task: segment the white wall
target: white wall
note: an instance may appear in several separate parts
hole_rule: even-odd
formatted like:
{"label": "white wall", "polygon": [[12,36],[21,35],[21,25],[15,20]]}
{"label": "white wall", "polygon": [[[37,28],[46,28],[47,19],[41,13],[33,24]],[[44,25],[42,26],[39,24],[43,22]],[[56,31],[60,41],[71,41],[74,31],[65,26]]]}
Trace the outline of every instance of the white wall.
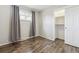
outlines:
{"label": "white wall", "polygon": [[38,21],[37,19],[38,23],[37,21],[38,27],[37,26],[38,30],[39,31],[37,31],[39,36],[42,36],[42,13],[40,12],[38,12],[38,19],[37,17]]}
{"label": "white wall", "polygon": [[79,47],[79,6],[77,6],[70,8],[66,8],[65,11],[65,43],[78,47]]}
{"label": "white wall", "polygon": [[9,43],[9,32],[10,24],[9,26],[10,22],[10,13],[11,9],[10,11],[10,6],[6,5],[8,6],[3,5],[5,6],[0,5],[0,45],[6,44]]}
{"label": "white wall", "polygon": [[40,36],[40,12],[36,12],[35,15],[36,17],[35,18],[36,30],[36,36]]}
{"label": "white wall", "polygon": [[40,14],[42,15],[41,18],[42,18],[41,21],[40,26],[41,24],[41,30],[40,28],[41,32],[41,36],[51,40],[54,40],[55,38],[55,21],[54,23],[55,19],[54,21],[53,11],[47,10],[44,11]]}

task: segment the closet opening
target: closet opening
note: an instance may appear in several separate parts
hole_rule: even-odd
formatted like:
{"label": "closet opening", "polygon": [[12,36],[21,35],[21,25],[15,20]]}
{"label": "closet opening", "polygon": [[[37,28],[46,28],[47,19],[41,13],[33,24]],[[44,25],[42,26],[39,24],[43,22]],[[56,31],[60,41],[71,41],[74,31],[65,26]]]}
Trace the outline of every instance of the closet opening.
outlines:
{"label": "closet opening", "polygon": [[63,21],[65,21],[64,18],[64,10],[58,10],[60,11],[55,11],[55,15],[54,13],[55,17],[55,39],[60,39],[64,40],[65,30],[64,29],[65,25],[64,27],[65,22]]}

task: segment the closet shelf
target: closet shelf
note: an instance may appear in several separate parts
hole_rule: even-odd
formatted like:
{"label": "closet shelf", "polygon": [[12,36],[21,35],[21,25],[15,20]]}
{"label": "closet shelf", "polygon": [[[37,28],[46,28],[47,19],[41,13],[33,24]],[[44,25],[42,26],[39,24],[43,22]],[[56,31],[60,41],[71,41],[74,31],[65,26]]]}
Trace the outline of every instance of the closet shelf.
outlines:
{"label": "closet shelf", "polygon": [[63,24],[54,24],[57,25],[65,25]]}

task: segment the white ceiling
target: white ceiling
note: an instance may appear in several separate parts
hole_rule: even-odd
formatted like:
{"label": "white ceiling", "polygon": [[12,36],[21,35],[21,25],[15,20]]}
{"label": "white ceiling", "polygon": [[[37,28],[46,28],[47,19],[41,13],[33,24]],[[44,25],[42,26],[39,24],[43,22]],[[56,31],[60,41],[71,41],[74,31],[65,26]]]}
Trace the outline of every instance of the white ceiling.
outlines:
{"label": "white ceiling", "polygon": [[51,7],[51,5],[27,5],[27,7],[38,10],[41,10]]}
{"label": "white ceiling", "polygon": [[31,8],[31,9],[35,10],[40,11],[50,8],[54,9],[64,7],[67,5],[26,5],[25,7]]}

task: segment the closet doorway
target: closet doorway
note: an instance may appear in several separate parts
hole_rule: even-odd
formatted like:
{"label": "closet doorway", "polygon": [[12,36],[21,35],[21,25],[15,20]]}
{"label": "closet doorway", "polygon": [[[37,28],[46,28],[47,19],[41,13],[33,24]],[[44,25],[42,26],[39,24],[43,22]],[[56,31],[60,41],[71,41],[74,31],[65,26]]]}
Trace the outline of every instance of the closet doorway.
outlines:
{"label": "closet doorway", "polygon": [[65,37],[64,32],[65,34],[64,26],[65,28],[64,23],[65,23],[64,20],[64,10],[59,10],[61,11],[56,11],[55,14],[55,39],[60,39],[64,40],[64,35]]}

